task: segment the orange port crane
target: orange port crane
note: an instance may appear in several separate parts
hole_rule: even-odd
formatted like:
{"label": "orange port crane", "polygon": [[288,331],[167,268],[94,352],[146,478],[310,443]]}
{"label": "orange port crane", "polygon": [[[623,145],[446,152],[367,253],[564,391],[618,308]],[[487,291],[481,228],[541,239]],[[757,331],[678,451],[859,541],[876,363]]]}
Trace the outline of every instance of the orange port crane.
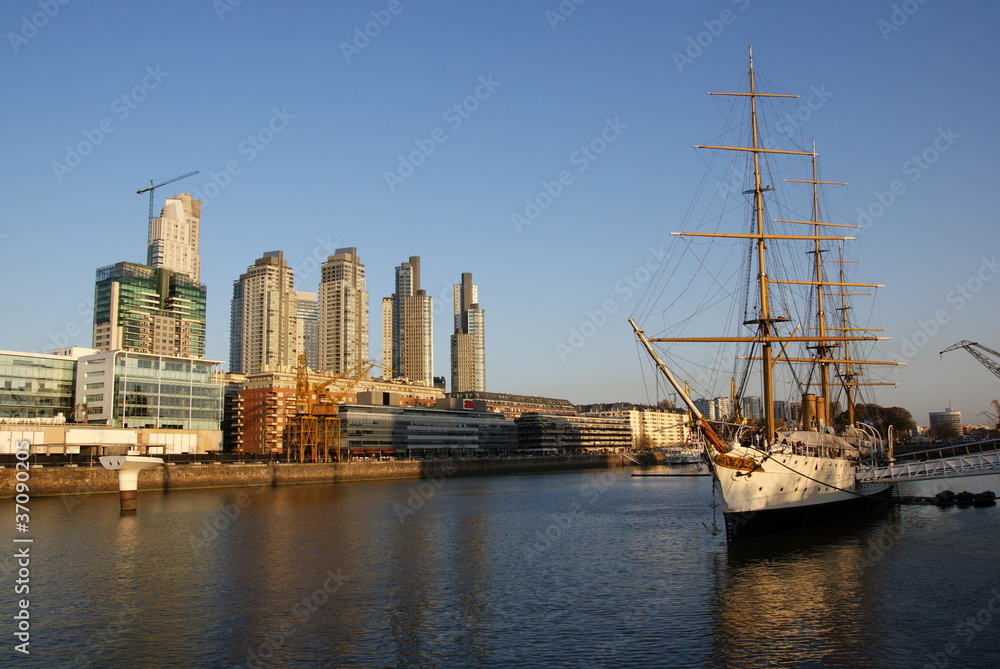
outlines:
{"label": "orange port crane", "polygon": [[[351,368],[320,383],[309,383],[309,372],[304,355],[299,355],[296,380],[295,412],[289,419],[287,434],[288,458],[303,462],[308,458],[312,462],[328,462],[332,451],[335,461],[342,461],[342,455],[338,407],[372,368],[380,365],[373,361],[358,363]],[[334,384],[338,384],[335,390],[330,389]]]}

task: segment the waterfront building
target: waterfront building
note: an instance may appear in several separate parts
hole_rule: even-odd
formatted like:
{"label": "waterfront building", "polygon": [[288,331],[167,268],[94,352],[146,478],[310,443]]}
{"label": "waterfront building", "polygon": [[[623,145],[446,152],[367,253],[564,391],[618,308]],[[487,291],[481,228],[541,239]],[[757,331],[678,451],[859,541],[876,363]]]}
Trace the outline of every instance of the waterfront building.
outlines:
{"label": "waterfront building", "polygon": [[929,420],[930,428],[933,428],[948,424],[952,425],[955,428],[957,436],[963,434],[962,416],[961,412],[955,410],[950,406],[941,412],[929,412]]}
{"label": "waterfront building", "polygon": [[418,384],[433,385],[433,311],[432,299],[420,286],[420,257],[412,256],[396,268],[395,291],[392,297],[391,321],[392,325],[392,367],[395,377],[409,379]]}
{"label": "waterfront building", "polygon": [[107,351],[78,358],[75,397],[84,414],[82,422],[113,427],[219,431],[223,405],[223,385],[212,377],[222,362],[124,351]]}
{"label": "waterfront building", "polygon": [[121,262],[97,270],[94,307],[93,348],[99,351],[123,350],[158,355],[203,358],[205,353],[206,288],[184,275],[163,267],[155,268],[130,262]]}
{"label": "waterfront building", "polygon": [[632,448],[632,434],[628,419],[605,416],[572,416],[530,413],[525,413],[515,420],[518,427],[518,446],[520,450],[541,454],[564,454],[606,452],[618,452]]}
{"label": "waterfront building", "polygon": [[[296,410],[296,395],[297,375],[293,371],[272,371],[248,375],[239,392],[239,401],[231,404],[232,409],[240,414],[226,416],[226,423],[240,427],[242,443],[238,447],[234,444],[233,450],[249,453],[270,453],[281,454],[284,450],[284,433],[290,418]],[[329,384],[326,389],[328,393],[340,396],[340,401],[344,403],[356,403],[358,394],[368,392],[380,393],[386,397],[395,397],[394,403],[400,406],[418,406],[433,407],[445,395],[440,389],[393,380],[376,379],[367,377],[357,382],[352,389],[347,387],[351,379],[343,379]],[[331,376],[309,373],[308,378],[309,386],[314,387],[330,380]],[[318,399],[314,393],[312,400]]]}
{"label": "waterfront building", "polygon": [[222,435],[222,450],[229,452],[242,452],[244,439],[244,422],[243,399],[240,392],[247,380],[246,375],[220,372],[213,375],[214,380],[222,386],[223,398],[223,412],[220,427]]}
{"label": "waterfront building", "polygon": [[351,458],[379,456],[431,457],[438,458],[506,455],[515,451],[518,445],[516,425],[497,413],[485,411],[393,406],[369,404],[345,404],[338,407],[342,430],[342,444]]}
{"label": "waterfront building", "polygon": [[577,409],[569,400],[543,397],[480,391],[452,392],[449,396],[460,400],[483,401],[488,410],[503,414],[506,418],[513,420],[526,413],[537,412],[560,415],[576,415]]}
{"label": "waterfront building", "polygon": [[289,369],[297,364],[297,302],[294,286],[294,271],[290,268],[281,251],[268,251],[234,282],[231,309],[230,372],[249,374],[272,368]]}
{"label": "waterfront building", "polygon": [[687,412],[683,410],[666,410],[633,406],[600,411],[589,415],[616,417],[628,421],[631,433],[633,447],[640,449],[674,448],[686,445],[691,434],[687,421]]}
{"label": "waterfront building", "polygon": [[478,286],[472,283],[472,274],[463,272],[461,283],[454,286],[453,293],[454,332],[451,336],[451,389],[453,393],[486,390],[485,375],[485,311],[480,308],[478,301]]}
{"label": "waterfront building", "polygon": [[0,422],[11,423],[73,420],[76,370],[76,359],[63,355],[0,351]]}
{"label": "waterfront building", "polygon": [[200,282],[200,259],[199,254],[201,201],[193,198],[190,194],[185,193],[166,199],[160,217],[152,219],[149,224],[147,256],[147,265],[157,269],[165,269],[177,274],[186,276],[195,283]]}
{"label": "waterfront building", "polygon": [[698,409],[707,419],[720,421],[730,419],[732,412],[732,403],[729,397],[717,397],[712,399],[701,398],[694,400],[695,405]]}
{"label": "waterfront building", "polygon": [[306,366],[312,370],[319,370],[319,304],[317,298],[317,294],[312,292],[296,291],[296,349],[300,355],[306,355]]}
{"label": "waterfront building", "polygon": [[368,360],[369,344],[369,298],[366,288],[365,269],[354,247],[337,249],[322,265],[318,296],[319,306],[319,371],[337,374],[348,371],[355,366]]}

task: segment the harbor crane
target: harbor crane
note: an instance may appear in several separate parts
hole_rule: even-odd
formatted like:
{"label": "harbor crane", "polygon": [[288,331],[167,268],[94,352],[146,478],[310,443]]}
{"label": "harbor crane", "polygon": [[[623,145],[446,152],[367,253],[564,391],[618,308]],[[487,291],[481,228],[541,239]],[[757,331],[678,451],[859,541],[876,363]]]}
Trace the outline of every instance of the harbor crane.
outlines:
{"label": "harbor crane", "polygon": [[196,170],[155,184],[154,180],[150,180],[150,186],[137,190],[137,194],[149,193],[149,201],[148,222],[151,227],[154,211],[154,193],[155,189],[194,175],[200,172]]}
{"label": "harbor crane", "polygon": [[962,340],[940,352],[939,355],[961,348],[965,349],[995,375],[1000,379],[1000,363],[996,362],[988,357],[987,354],[991,355],[998,361],[1000,361],[1000,353],[992,349],[975,342]]}
{"label": "harbor crane", "polygon": [[342,461],[343,455],[341,445],[339,412],[338,407],[362,380],[366,378],[372,368],[382,366],[374,361],[364,361],[343,372],[318,383],[310,383],[306,355],[300,354],[298,358],[294,413],[288,417],[286,439],[288,460],[319,462],[330,462],[331,450],[334,461]]}

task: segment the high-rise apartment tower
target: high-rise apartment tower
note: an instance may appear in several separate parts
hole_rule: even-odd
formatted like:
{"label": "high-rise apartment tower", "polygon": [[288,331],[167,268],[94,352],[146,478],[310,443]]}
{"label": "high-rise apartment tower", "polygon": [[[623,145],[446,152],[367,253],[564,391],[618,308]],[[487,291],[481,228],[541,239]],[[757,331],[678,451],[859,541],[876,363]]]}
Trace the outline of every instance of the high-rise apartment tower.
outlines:
{"label": "high-rise apartment tower", "polygon": [[306,356],[306,362],[308,369],[319,370],[319,353],[318,344],[319,322],[319,306],[316,293],[310,292],[296,291],[297,331],[297,342],[296,347],[299,354]]}
{"label": "high-rise apartment tower", "polygon": [[163,268],[187,277],[196,283],[200,281],[200,260],[199,256],[200,234],[200,218],[201,200],[193,199],[190,194],[184,193],[171,198],[167,198],[160,217],[152,219],[149,225],[148,237],[147,264],[154,268]]}
{"label": "high-rise apartment tower", "polygon": [[245,374],[253,374],[266,370],[289,370],[297,364],[297,301],[294,286],[294,272],[288,265],[281,251],[271,251],[265,253],[234,282],[231,312],[230,371]]}
{"label": "high-rise apartment tower", "polygon": [[368,359],[369,341],[369,308],[364,267],[354,247],[337,249],[322,265],[318,295],[319,307],[319,371],[339,374]]}
{"label": "high-rise apartment tower", "polygon": [[[420,257],[413,256],[396,268],[395,291],[392,297],[391,313],[392,331],[392,367],[396,378],[408,378],[414,382],[429,386],[433,384],[433,317],[432,299],[420,286]],[[384,303],[383,316],[386,310]]]}
{"label": "high-rise apartment tower", "polygon": [[451,392],[485,391],[485,312],[478,305],[478,287],[472,283],[472,274],[463,272],[461,283],[454,286],[453,293],[454,332],[451,337]]}

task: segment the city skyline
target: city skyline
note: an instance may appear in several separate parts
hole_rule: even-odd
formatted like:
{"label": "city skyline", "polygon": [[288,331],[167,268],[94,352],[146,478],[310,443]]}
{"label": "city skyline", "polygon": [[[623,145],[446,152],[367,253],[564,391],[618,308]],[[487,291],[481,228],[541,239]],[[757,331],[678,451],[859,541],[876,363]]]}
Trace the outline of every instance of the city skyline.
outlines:
{"label": "city skyline", "polygon": [[[226,359],[230,283],[265,249],[283,248],[302,290],[316,290],[322,262],[338,248],[357,246],[369,268],[367,291],[375,297],[393,293],[391,268],[410,254],[423,258],[423,286],[433,300],[435,376],[448,376],[452,288],[468,270],[489,290],[491,390],[592,401],[655,402],[661,395],[638,358],[627,320],[649,275],[671,265],[664,244],[700,184],[718,181],[692,146],[716,138],[731,110],[705,91],[724,90],[745,78],[747,44],[753,44],[761,80],[795,97],[770,120],[805,147],[814,136],[830,179],[850,183],[829,193],[833,220],[858,225],[861,282],[887,284],[854,315],[891,336],[875,354],[908,363],[885,377],[899,387],[878,389],[869,401],[908,408],[919,423],[949,402],[973,423],[997,394],[996,378],[964,351],[937,354],[963,338],[998,348],[998,293],[987,183],[999,131],[985,113],[998,94],[982,84],[982,73],[1000,61],[1000,7],[979,1],[952,8],[925,3],[895,18],[892,6],[850,1],[833,6],[767,3],[580,5],[570,14],[518,0],[484,7],[408,5],[358,53],[343,53],[380,7],[306,4],[302,12],[244,3],[220,17],[210,4],[182,1],[169,7],[190,19],[169,46],[143,35],[141,17],[124,15],[113,25],[96,9],[69,4],[26,42],[10,46],[4,63],[19,94],[7,108],[12,132],[4,181],[12,194],[0,222],[0,281],[15,287],[33,265],[46,265],[26,290],[6,290],[1,302],[11,323],[4,349],[41,351],[90,343],[94,269],[124,260],[144,263],[148,203],[136,189],[197,169],[201,172],[169,187],[202,198],[200,282],[208,288],[206,358]],[[8,29],[16,34],[38,8],[32,3],[8,7]],[[707,398],[725,393],[725,386],[707,384],[694,392]],[[380,350],[381,332],[373,327],[370,350]],[[693,370],[713,364],[694,351]],[[427,39],[428,25],[440,26],[439,38]]]}

